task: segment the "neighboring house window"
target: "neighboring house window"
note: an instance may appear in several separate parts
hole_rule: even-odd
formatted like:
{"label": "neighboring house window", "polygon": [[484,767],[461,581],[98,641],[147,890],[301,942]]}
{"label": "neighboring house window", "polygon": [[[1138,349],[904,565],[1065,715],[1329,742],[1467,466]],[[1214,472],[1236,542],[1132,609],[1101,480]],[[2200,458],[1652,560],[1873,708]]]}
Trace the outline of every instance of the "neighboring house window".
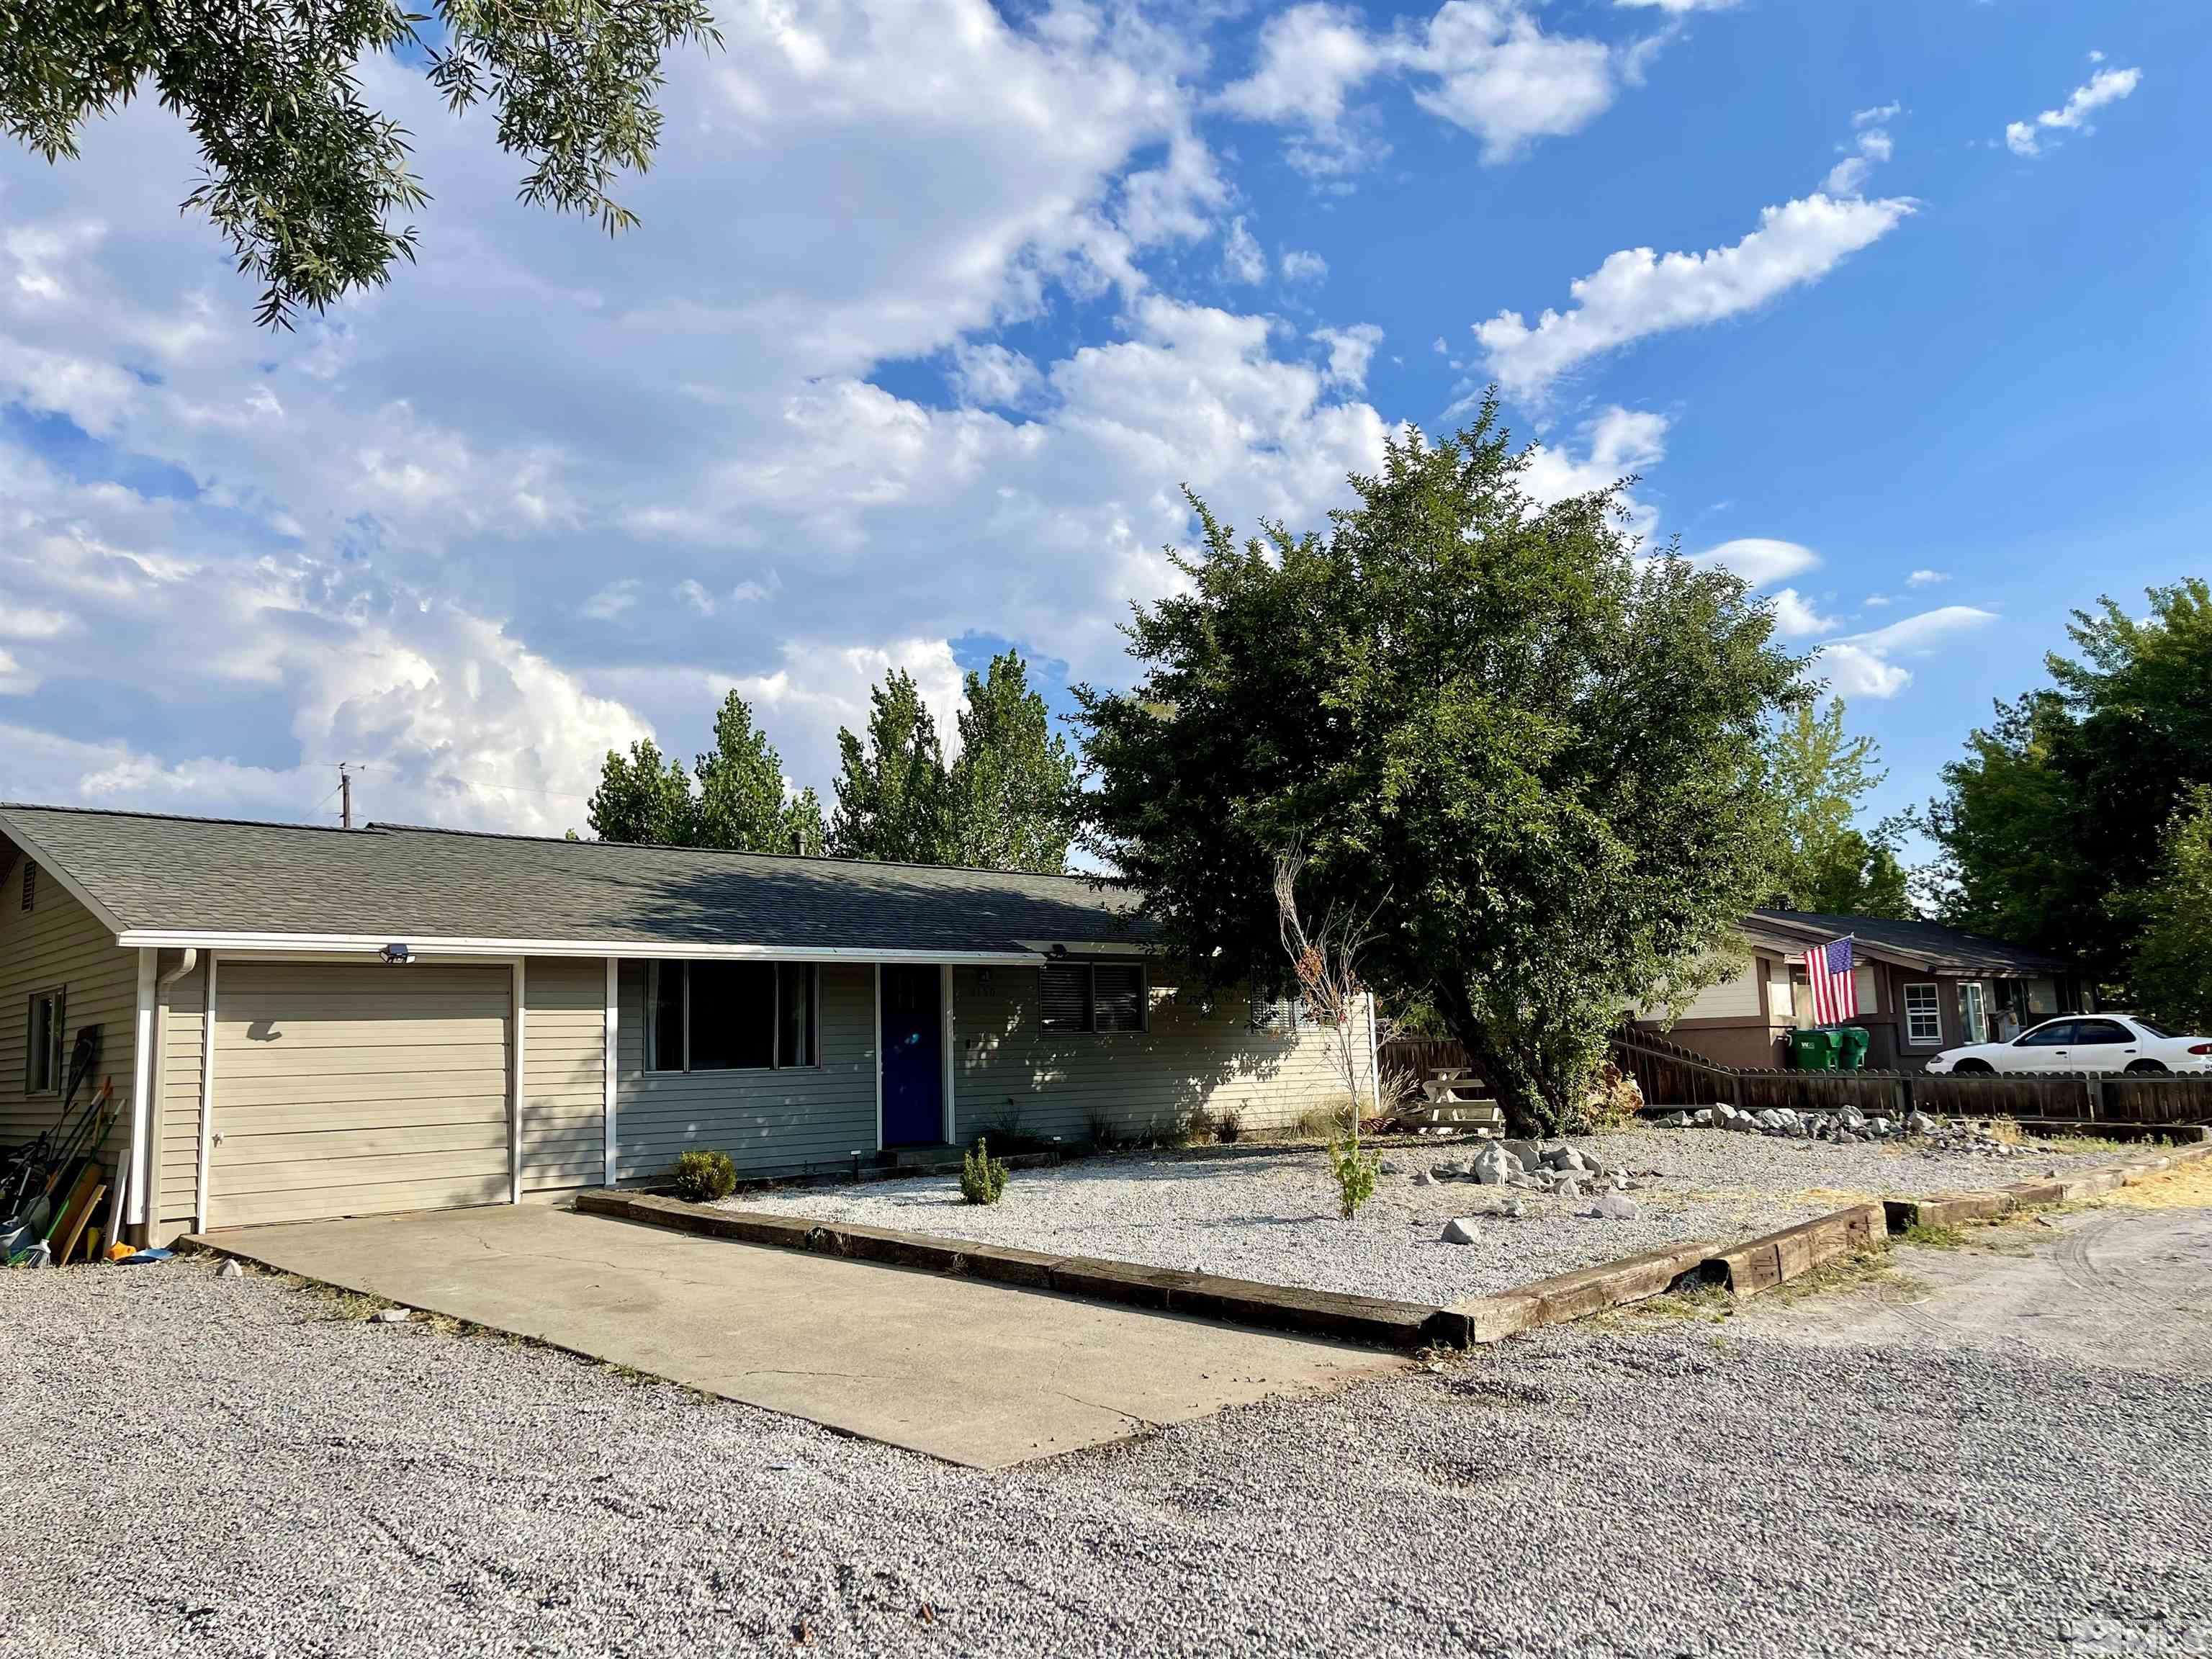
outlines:
{"label": "neighboring house window", "polygon": [[1978,981],[1962,981],[1958,988],[1962,1025],[1968,1042],[1978,1044],[1988,1041],[1988,1031],[1984,987]]}
{"label": "neighboring house window", "polygon": [[1902,988],[1908,1042],[1914,1046],[1934,1047],[1942,1045],[1942,1034],[1938,986],[1933,983],[1908,983]]}
{"label": "neighboring house window", "polygon": [[655,962],[647,964],[645,1069],[650,1072],[708,1072],[812,1066],[817,1063],[817,982],[812,965],[743,961]]}
{"label": "neighboring house window", "polygon": [[31,912],[34,908],[38,870],[36,863],[26,859],[24,865],[21,908],[25,912]]}
{"label": "neighboring house window", "polygon": [[1250,1025],[1256,1030],[1294,1031],[1314,1023],[1302,997],[1281,997],[1268,999],[1255,997],[1251,1004]]}
{"label": "neighboring house window", "polygon": [[1040,1025],[1046,1030],[1108,1032],[1145,1030],[1148,1002],[1146,970],[1142,963],[1047,963],[1041,971]]}
{"label": "neighboring house window", "polygon": [[58,988],[33,994],[28,1001],[25,1093],[28,1095],[58,1094],[64,1083],[64,1043],[65,992]]}

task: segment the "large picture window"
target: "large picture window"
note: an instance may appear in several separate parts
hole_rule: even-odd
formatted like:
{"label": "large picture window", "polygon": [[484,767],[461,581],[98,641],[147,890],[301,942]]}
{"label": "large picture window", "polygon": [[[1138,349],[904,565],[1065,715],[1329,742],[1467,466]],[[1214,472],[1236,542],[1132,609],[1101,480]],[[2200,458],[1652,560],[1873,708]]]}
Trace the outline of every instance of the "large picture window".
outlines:
{"label": "large picture window", "polygon": [[36,1095],[59,1093],[64,1083],[65,993],[60,988],[35,993],[29,998],[27,1026],[25,1094]]}
{"label": "large picture window", "polygon": [[1146,1030],[1149,1001],[1146,969],[1142,963],[1106,962],[1057,962],[1047,963],[1042,970],[1040,1024],[1045,1030],[1105,1032]]}
{"label": "large picture window", "polygon": [[1942,1042],[1939,988],[1935,983],[1908,983],[1902,988],[1908,1044],[1918,1047],[1938,1047]]}
{"label": "large picture window", "polygon": [[817,1064],[817,978],[812,964],[736,961],[656,961],[647,963],[647,1071],[693,1073],[811,1066]]}

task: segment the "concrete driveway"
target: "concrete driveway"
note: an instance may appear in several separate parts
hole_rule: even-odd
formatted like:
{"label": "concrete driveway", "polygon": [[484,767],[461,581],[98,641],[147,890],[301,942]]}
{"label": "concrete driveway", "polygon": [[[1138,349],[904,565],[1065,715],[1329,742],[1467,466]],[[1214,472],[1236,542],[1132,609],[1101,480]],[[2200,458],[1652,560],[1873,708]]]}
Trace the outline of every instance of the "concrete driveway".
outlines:
{"label": "concrete driveway", "polygon": [[536,1204],[264,1226],[216,1232],[205,1243],[270,1267],[502,1330],[723,1396],[975,1468],[996,1468],[1113,1441],[1273,1395],[1315,1394],[1407,1364],[1401,1356],[901,1269],[696,1237]]}

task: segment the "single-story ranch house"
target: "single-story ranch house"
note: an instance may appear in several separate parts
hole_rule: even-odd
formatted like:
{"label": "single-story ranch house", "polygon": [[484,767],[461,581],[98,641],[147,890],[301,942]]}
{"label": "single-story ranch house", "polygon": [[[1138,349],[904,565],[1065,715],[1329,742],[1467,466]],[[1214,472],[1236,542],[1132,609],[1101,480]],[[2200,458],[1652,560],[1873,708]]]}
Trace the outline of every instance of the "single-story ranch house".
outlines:
{"label": "single-story ranch house", "polygon": [[[128,1174],[125,1237],[155,1243],[208,1227],[502,1202],[661,1176],[686,1148],[724,1149],[750,1175],[842,1170],[899,1146],[963,1142],[1012,1121],[1028,1135],[1082,1139],[1100,1121],[1126,1132],[1236,1111],[1251,1128],[1287,1125],[1342,1086],[1332,1043],[1291,1005],[1200,991],[1151,948],[1131,896],[1091,879],[375,826],[358,830],[0,805],[0,1146],[27,1140],[57,1120],[76,1035],[95,1025],[121,1109],[105,1161]],[[1373,1082],[1372,1020],[1352,1034]]]}
{"label": "single-story ranch house", "polygon": [[1869,1067],[1918,1071],[1940,1049],[2000,1038],[2056,1014],[2087,1011],[2086,984],[2075,967],[2062,958],[1930,922],[1847,915],[1759,910],[1737,929],[1744,965],[1700,994],[1672,1025],[1650,1016],[1638,1022],[1721,1064],[1750,1068],[1786,1066],[1784,1045],[1791,1030],[1814,1024],[1804,960],[1806,951],[1846,935],[1853,939],[1858,1013],[1852,1021],[1870,1032]]}

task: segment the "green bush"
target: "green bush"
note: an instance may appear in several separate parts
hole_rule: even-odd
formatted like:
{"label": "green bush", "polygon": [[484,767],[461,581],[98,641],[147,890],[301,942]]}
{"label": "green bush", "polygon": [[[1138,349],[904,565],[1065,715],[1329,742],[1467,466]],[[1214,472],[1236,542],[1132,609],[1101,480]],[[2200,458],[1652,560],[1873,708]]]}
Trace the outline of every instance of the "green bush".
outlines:
{"label": "green bush", "polygon": [[1243,1122],[1242,1109],[1231,1108],[1224,1110],[1215,1121],[1215,1133],[1217,1140],[1224,1144],[1237,1143],[1241,1139]]}
{"label": "green bush", "polygon": [[1123,1135],[1119,1123],[1111,1115],[1094,1110],[1086,1116],[1086,1135],[1095,1150],[1102,1152],[1112,1151],[1122,1144]]}
{"label": "green bush", "polygon": [[992,1205],[1000,1200],[1010,1177],[1006,1164],[989,1157],[987,1139],[979,1138],[974,1149],[964,1156],[960,1183],[963,1200],[970,1204]]}
{"label": "green bush", "polygon": [[1380,1156],[1363,1154],[1356,1141],[1332,1139],[1328,1146],[1332,1173],[1340,1191],[1340,1217],[1348,1222],[1352,1219],[1360,1207],[1373,1195],[1379,1170]]}
{"label": "green bush", "polygon": [[709,1149],[693,1149],[682,1153],[675,1163],[672,1180],[673,1190],[678,1198],[695,1203],[708,1203],[727,1197],[734,1189],[738,1176],[732,1161],[726,1152]]}

